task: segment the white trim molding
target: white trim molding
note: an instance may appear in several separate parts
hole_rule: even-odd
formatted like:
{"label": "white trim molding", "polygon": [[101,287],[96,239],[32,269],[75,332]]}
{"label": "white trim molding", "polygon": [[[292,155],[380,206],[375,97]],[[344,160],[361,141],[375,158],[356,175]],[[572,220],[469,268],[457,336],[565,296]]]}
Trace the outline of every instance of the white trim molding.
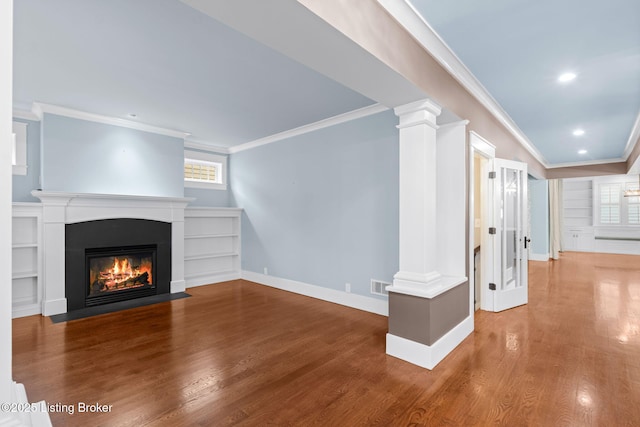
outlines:
{"label": "white trim molding", "polygon": [[388,110],[389,108],[383,105],[377,103],[372,105],[351,111],[328,118],[279,133],[229,148],[229,153],[236,153],[286,139],[326,128],[343,123],[372,115]]}
{"label": "white trim molding", "polygon": [[194,149],[213,153],[220,154],[229,154],[229,147],[222,147],[214,145],[206,141],[188,137],[184,139],[184,145],[185,149]]}
{"label": "white trim molding", "polygon": [[28,123],[13,121],[12,125],[12,129],[14,136],[13,154],[15,162],[13,165],[13,175],[26,175],[28,166],[27,163],[27,132]]}
{"label": "white trim molding", "polygon": [[241,275],[242,279],[286,291],[295,293],[357,309],[385,316],[388,316],[388,301],[385,299],[379,299],[355,294],[292,280],[266,275],[245,270],[242,270]]}
{"label": "white trim molding", "polygon": [[473,332],[473,316],[468,316],[467,318],[430,346],[387,333],[386,338],[386,353],[391,356],[398,358],[418,366],[431,370],[460,344],[467,336]]}
{"label": "white trim molding", "polygon": [[623,157],[626,161],[629,157],[640,137],[640,112],[635,121],[629,136],[624,152]]}
{"label": "white trim molding", "polygon": [[65,107],[42,103],[33,102],[32,113],[41,121],[44,113],[52,114],[67,117],[94,122],[122,127],[183,139],[187,138],[190,134],[185,132],[163,128],[134,121],[115,117],[86,112]]}
{"label": "white trim molding", "polygon": [[529,260],[532,261],[547,261],[551,258],[550,257],[549,253],[543,254],[530,253],[529,256]]}
{"label": "white trim molding", "polygon": [[606,159],[589,161],[579,162],[573,162],[559,163],[548,165],[547,168],[550,169],[560,168],[567,167],[588,166],[604,164],[618,163],[622,162],[626,162],[626,158],[614,158],[612,159]]}
{"label": "white trim molding", "polygon": [[13,118],[32,121],[40,121],[40,117],[39,117],[34,113],[31,111],[14,108],[12,114]]}
{"label": "white trim molding", "polygon": [[430,55],[473,96],[516,138],[529,153],[545,167],[549,167],[548,162],[519,128],[513,120],[456,55],[438,34],[408,1],[388,0],[377,0],[380,5],[417,40]]}

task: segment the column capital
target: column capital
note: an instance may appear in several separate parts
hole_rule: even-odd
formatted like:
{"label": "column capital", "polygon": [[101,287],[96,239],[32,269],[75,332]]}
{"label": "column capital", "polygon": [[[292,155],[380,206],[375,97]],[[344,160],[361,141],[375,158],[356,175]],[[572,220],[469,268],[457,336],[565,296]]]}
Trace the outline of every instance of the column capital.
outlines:
{"label": "column capital", "polygon": [[424,124],[437,129],[436,120],[437,116],[441,114],[441,107],[433,101],[429,99],[425,99],[402,105],[394,108],[394,112],[400,119],[398,127],[399,129]]}

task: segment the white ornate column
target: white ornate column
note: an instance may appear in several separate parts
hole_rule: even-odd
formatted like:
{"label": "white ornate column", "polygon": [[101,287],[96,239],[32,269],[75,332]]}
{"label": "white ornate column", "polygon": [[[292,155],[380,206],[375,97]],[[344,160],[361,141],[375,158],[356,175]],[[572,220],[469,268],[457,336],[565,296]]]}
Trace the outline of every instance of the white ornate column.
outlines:
{"label": "white ornate column", "polygon": [[438,105],[427,99],[399,107],[394,110],[399,117],[400,155],[400,196],[399,217],[400,225],[399,264],[400,270],[394,277],[393,287],[425,292],[429,285],[437,282],[441,275],[437,270],[436,225],[436,132],[437,128],[436,119],[442,110]]}
{"label": "white ornate column", "polygon": [[439,362],[473,330],[473,319],[469,311],[469,288],[465,272],[465,200],[466,196],[465,173],[465,122],[439,127],[435,122],[442,109],[431,100],[427,99],[398,107],[394,110],[399,119],[400,168],[399,191],[399,270],[394,277],[392,286],[387,287],[389,294],[389,330],[386,348],[388,354],[431,370]]}

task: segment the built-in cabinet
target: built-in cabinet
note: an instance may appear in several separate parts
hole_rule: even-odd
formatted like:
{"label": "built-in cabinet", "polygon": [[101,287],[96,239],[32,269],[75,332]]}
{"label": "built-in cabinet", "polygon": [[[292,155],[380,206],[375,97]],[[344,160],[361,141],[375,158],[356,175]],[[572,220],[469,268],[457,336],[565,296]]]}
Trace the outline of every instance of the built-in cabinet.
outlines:
{"label": "built-in cabinet", "polygon": [[593,200],[600,182],[624,182],[629,181],[624,176],[614,177],[576,178],[563,180],[563,237],[562,247],[564,251],[594,252],[628,254],[640,254],[640,227],[624,225],[609,225],[597,224],[597,219],[594,220],[594,212],[597,200]]}
{"label": "built-in cabinet", "polygon": [[195,207],[185,209],[185,278],[186,288],[240,278],[240,220],[242,210],[237,208],[202,208]]}
{"label": "built-in cabinet", "polygon": [[593,181],[590,179],[582,179],[578,180],[563,180],[563,250],[570,251],[594,251],[593,210]]}
{"label": "built-in cabinet", "polygon": [[27,316],[41,313],[42,297],[41,273],[42,269],[42,255],[41,251],[42,243],[42,206],[37,203],[13,203],[12,232],[12,314],[14,318]]}

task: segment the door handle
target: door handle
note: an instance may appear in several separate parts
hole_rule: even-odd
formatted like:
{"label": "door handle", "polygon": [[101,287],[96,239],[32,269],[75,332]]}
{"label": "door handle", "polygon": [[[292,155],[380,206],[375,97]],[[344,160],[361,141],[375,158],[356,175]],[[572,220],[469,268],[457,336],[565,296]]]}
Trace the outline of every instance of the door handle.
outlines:
{"label": "door handle", "polygon": [[527,249],[527,247],[528,243],[532,240],[530,239],[525,236],[524,239],[524,248]]}

